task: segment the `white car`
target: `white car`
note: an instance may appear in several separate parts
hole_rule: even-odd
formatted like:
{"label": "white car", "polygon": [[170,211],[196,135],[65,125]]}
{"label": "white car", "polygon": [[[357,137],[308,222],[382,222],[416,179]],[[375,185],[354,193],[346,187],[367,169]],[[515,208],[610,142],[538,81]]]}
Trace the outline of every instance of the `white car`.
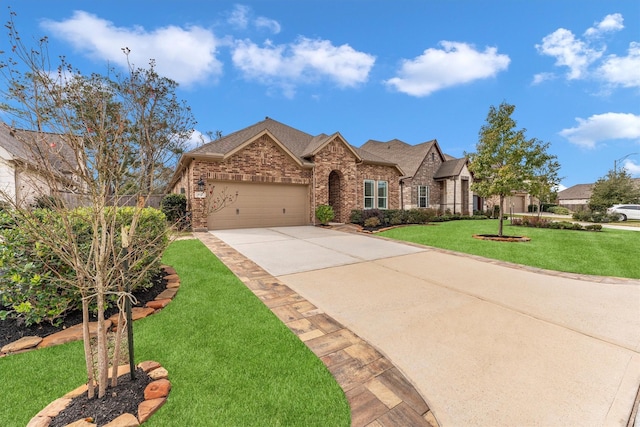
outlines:
{"label": "white car", "polygon": [[614,205],[610,208],[606,209],[608,214],[618,214],[621,220],[625,221],[628,219],[640,220],[640,204],[620,204],[618,205]]}

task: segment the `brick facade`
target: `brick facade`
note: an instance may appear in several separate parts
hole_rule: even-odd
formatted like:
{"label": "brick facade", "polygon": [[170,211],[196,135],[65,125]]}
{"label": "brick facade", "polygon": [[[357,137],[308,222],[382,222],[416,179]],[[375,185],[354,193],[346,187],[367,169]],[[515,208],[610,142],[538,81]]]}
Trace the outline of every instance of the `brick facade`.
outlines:
{"label": "brick facade", "polygon": [[[211,202],[211,184],[222,182],[239,182],[281,184],[299,184],[308,186],[308,224],[316,223],[315,210],[318,205],[329,204],[334,208],[336,222],[348,222],[352,210],[364,208],[364,180],[386,181],[388,185],[388,209],[400,209],[400,171],[393,165],[374,164],[363,161],[353,148],[337,133],[329,142],[318,140],[318,146],[302,157],[299,152],[295,155],[287,150],[301,149],[295,145],[296,138],[294,130],[267,119],[265,123],[277,132],[285,130],[289,145],[285,150],[280,139],[276,140],[272,133],[265,132],[257,134],[253,137],[220,153],[212,150],[208,152],[195,150],[190,158],[188,154],[173,180],[172,192],[179,193],[183,192],[187,195],[188,207],[192,216],[192,226],[194,230],[207,230],[210,211],[206,204]],[[206,197],[202,197],[198,184],[201,179],[206,183]],[[229,138],[234,138],[238,134],[232,134]]]}
{"label": "brick facade", "polygon": [[400,184],[399,186],[400,173],[398,169],[386,166],[362,163],[358,165],[357,184],[356,186],[357,204],[350,209],[362,209],[364,206],[364,181],[368,179],[378,181],[386,181],[388,184],[388,209],[400,209]]}
{"label": "brick facade", "polygon": [[[314,190],[311,205],[315,211],[315,206],[329,204],[331,195],[331,201],[338,204],[334,208],[335,217],[334,222],[348,222],[350,212],[357,203],[356,194],[356,178],[357,174],[356,157],[346,144],[336,137],[317,153],[313,159],[314,165]],[[330,174],[332,178],[330,187]]]}
{"label": "brick facade", "polygon": [[410,179],[405,180],[404,184],[403,193],[404,198],[403,202],[406,209],[414,208],[418,206],[417,193],[417,186],[425,186],[429,187],[429,193],[428,208],[439,209],[442,197],[441,190],[441,185],[433,179],[434,176],[443,162],[435,143],[428,152],[414,176]]}
{"label": "brick facade", "polygon": [[192,228],[197,229],[206,229],[208,220],[207,208],[204,199],[194,198],[194,193],[198,191],[198,181],[202,178],[205,182],[218,181],[229,181],[252,182],[307,184],[311,183],[312,169],[302,167],[293,159],[274,141],[267,135],[263,135],[228,158],[222,161],[210,160],[194,160],[190,165],[188,179],[192,189],[191,195]]}

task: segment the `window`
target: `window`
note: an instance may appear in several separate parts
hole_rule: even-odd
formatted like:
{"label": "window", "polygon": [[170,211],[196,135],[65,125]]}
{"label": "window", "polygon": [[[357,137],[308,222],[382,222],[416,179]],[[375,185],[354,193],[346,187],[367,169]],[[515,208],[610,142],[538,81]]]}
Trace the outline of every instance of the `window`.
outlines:
{"label": "window", "polygon": [[388,182],[386,181],[364,180],[364,209],[371,209],[375,208],[379,209],[387,209],[388,205]]}
{"label": "window", "polygon": [[364,180],[364,209],[372,209],[374,206],[374,196],[375,186],[374,188],[375,181],[371,180]]}
{"label": "window", "polygon": [[427,208],[428,206],[429,194],[429,187],[427,186],[418,186],[417,189],[417,207],[422,208]]}
{"label": "window", "polygon": [[387,209],[388,189],[388,183],[385,181],[378,181],[378,192],[377,196],[378,202],[378,209]]}

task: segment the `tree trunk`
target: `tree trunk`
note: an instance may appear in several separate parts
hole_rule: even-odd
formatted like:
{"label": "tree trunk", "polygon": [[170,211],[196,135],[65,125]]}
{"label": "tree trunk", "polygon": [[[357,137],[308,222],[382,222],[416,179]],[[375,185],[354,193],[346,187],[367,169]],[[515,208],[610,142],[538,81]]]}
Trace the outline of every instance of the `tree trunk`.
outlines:
{"label": "tree trunk", "polygon": [[87,374],[88,399],[93,399],[95,396],[95,382],[93,366],[93,360],[90,341],[89,322],[89,303],[85,295],[83,295],[82,302],[83,324],[83,341]]}
{"label": "tree trunk", "polygon": [[119,356],[121,345],[122,338],[123,324],[125,323],[124,318],[123,311],[119,309],[118,317],[118,321],[115,339],[114,354],[112,360],[112,370],[111,387],[117,386],[117,374],[119,363]]}
{"label": "tree trunk", "polygon": [[504,196],[500,194],[499,207],[499,227],[498,236],[502,237],[503,235],[503,208]]}
{"label": "tree trunk", "polygon": [[106,390],[108,379],[108,357],[106,333],[104,314],[105,295],[104,284],[99,280],[97,296],[98,313],[97,328],[96,332],[97,336],[98,377],[98,398],[102,398],[106,394]]}

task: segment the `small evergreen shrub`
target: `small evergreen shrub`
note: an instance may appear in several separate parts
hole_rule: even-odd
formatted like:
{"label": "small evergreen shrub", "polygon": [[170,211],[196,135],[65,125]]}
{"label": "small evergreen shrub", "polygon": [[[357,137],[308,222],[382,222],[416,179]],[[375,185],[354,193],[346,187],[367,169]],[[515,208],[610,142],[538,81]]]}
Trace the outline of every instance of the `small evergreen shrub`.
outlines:
{"label": "small evergreen shrub", "polygon": [[326,205],[320,205],[316,207],[315,214],[316,218],[319,220],[321,224],[325,225],[329,222],[334,219],[335,215],[334,211],[332,206]]}
{"label": "small evergreen shrub", "polygon": [[618,222],[619,220],[618,215],[610,215],[606,213],[585,210],[583,211],[578,211],[573,213],[572,217],[574,220],[586,222],[601,223]]}
{"label": "small evergreen shrub", "polygon": [[363,216],[363,210],[357,209],[351,211],[350,218],[350,222],[354,224],[356,224],[363,225],[364,221]]}
{"label": "small evergreen shrub", "polygon": [[190,222],[187,213],[187,200],[185,194],[166,194],[161,201],[161,210],[166,217],[168,223],[173,227],[175,227],[179,230],[186,230],[190,228]]}
{"label": "small evergreen shrub", "polygon": [[378,217],[376,216],[371,216],[364,221],[364,226],[368,228],[375,228],[379,226],[380,225],[380,221]]}
{"label": "small evergreen shrub", "polygon": [[[76,272],[59,258],[49,247],[33,240],[23,231],[24,227],[7,212],[0,212],[0,277],[0,307],[0,318],[14,317],[23,319],[26,325],[38,324],[46,321],[58,325],[66,313],[81,308],[81,297],[79,291],[70,284],[75,282]],[[115,277],[125,277],[130,272],[140,272],[147,268],[146,280],[142,282],[141,287],[151,286],[151,276],[159,270],[159,258],[168,245],[168,241],[165,215],[157,209],[145,208],[141,213],[136,231],[130,243],[129,252],[129,270],[118,272]],[[74,245],[80,248],[81,256],[89,256],[92,242],[91,208],[79,208],[63,213],[71,222],[72,232],[69,238],[74,238]],[[33,214],[41,226],[66,235],[59,212],[44,209],[34,210]],[[135,208],[131,207],[117,208],[114,242],[121,242],[121,228],[131,223]],[[112,298],[109,304],[113,305],[116,299]]]}
{"label": "small evergreen shrub", "polygon": [[553,206],[548,209],[548,212],[561,215],[566,215],[570,214],[570,212],[567,208],[559,206]]}

